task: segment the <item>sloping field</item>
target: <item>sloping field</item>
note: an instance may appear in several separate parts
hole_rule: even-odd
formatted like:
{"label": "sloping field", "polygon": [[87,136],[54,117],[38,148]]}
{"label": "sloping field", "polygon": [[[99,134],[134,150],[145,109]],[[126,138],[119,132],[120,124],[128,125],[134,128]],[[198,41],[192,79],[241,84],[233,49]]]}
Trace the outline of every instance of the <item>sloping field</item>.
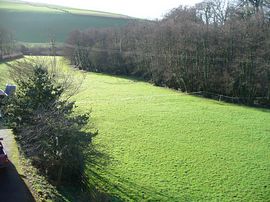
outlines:
{"label": "sloping field", "polygon": [[128,16],[104,12],[69,8],[58,6],[40,4],[13,2],[4,1],[0,0],[0,27],[3,27],[9,30],[13,33],[15,39],[19,41],[31,43],[43,43],[48,42],[52,37],[58,42],[64,42],[70,32],[77,29],[84,30],[93,27],[98,28],[103,27],[122,26],[127,24],[130,19]]}
{"label": "sloping field", "polygon": [[[134,80],[92,73],[88,73],[81,92],[76,98],[80,111],[93,108],[93,119],[100,133],[95,139],[95,143],[112,159],[104,172],[102,167],[97,166],[96,171],[101,176],[96,176],[95,180],[99,182],[103,188],[113,195],[125,200],[139,201],[143,200],[166,201],[230,201],[234,200],[251,201],[265,201],[270,199],[270,110],[256,109],[219,102],[195,97],[163,88],[155,87],[147,83]],[[89,170],[89,177],[93,175]]]}
{"label": "sloping field", "polygon": [[100,158],[95,157],[97,162],[93,165],[89,164],[86,171],[90,178],[89,182],[99,186],[101,190],[114,196],[115,200],[138,201],[268,201],[270,197],[270,111],[265,109],[257,109],[220,102],[196,97],[164,88],[156,87],[144,82],[130,79],[92,73],[85,73],[85,78],[80,93],[75,97],[78,106],[77,110],[84,112],[92,108],[92,120],[100,133],[94,138],[94,143],[101,153]]}

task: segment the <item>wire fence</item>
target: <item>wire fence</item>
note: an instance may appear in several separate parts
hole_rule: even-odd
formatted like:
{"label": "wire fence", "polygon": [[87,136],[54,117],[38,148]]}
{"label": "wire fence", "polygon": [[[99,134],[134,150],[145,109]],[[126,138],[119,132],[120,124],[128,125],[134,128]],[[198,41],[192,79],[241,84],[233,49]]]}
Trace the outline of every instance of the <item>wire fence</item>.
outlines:
{"label": "wire fence", "polygon": [[[269,108],[270,106],[270,97],[252,97],[252,101],[248,101],[248,98],[246,97],[233,97],[225,95],[219,94],[214,93],[205,91],[200,91],[196,92],[190,92],[189,94],[196,96],[198,96],[213,99],[219,101],[231,103],[238,104],[248,104],[252,106],[258,107],[262,107]],[[250,103],[247,103],[248,102]]]}
{"label": "wire fence", "polygon": [[[66,43],[62,43],[60,44],[56,44],[56,48],[61,51],[59,55],[61,55],[64,48],[68,48],[80,50],[85,50],[89,52],[97,52],[101,53],[103,52],[118,53],[124,56],[142,57],[141,62],[146,58],[151,58],[162,57],[168,60],[180,59],[193,60],[198,60],[198,57],[184,54],[180,52],[176,53],[171,53],[157,50],[153,52],[154,51],[135,51],[137,50],[132,51],[120,50],[120,48],[107,48],[107,49],[88,46],[82,46],[74,45]],[[238,104],[247,104],[247,102],[251,102],[250,105],[261,107],[265,107],[270,108],[270,97],[253,97],[251,101],[246,101],[249,99],[245,97],[233,97],[221,94],[214,93],[205,91],[199,91],[197,92],[192,92],[188,94],[197,96],[209,98],[220,101]],[[214,58],[210,58],[210,61],[217,62],[227,61],[229,59],[225,58],[219,57]],[[42,55],[50,55],[51,51],[49,47],[40,49],[45,53]],[[238,58],[234,58],[239,62],[247,62],[248,59]],[[265,60],[269,64],[270,58],[265,59],[263,58],[256,58],[256,60]],[[136,62],[139,62],[138,58],[136,58]],[[45,48],[47,51],[44,52]]]}

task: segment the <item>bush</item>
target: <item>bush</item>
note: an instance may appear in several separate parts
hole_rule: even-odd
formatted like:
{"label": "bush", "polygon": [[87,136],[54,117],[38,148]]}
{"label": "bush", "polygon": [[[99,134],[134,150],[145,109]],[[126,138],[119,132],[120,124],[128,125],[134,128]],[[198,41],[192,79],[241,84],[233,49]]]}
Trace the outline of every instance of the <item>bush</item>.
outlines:
{"label": "bush", "polygon": [[[87,133],[81,130],[89,121],[90,116],[89,112],[78,116],[74,114],[75,103],[70,101],[65,94],[67,86],[64,82],[59,82],[57,74],[48,70],[52,68],[44,64],[24,61],[23,63],[15,64],[12,69],[14,75],[19,75],[15,79],[18,89],[17,93],[6,100],[3,108],[6,124],[14,130],[16,137],[27,157],[31,159],[34,165],[51,179],[59,182],[63,180],[69,180],[80,179],[83,170],[84,160],[84,151],[90,146],[93,133]],[[18,70],[25,72],[18,74]]]}

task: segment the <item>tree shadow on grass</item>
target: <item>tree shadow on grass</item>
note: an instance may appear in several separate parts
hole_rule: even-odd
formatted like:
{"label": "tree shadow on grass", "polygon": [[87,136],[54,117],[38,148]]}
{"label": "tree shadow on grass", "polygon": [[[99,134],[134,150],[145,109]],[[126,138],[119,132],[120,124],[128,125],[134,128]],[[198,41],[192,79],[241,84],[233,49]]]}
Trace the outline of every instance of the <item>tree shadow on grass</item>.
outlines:
{"label": "tree shadow on grass", "polygon": [[[105,76],[118,78],[123,79],[134,82],[147,82],[147,80],[146,79],[142,77],[130,76],[118,74],[113,74],[102,72],[91,72],[98,75],[103,75]],[[85,71],[88,72],[90,71]]]}
{"label": "tree shadow on grass", "polygon": [[[68,182],[63,184],[62,186],[57,187],[57,191],[65,198],[66,198],[70,201],[88,202],[89,201],[109,201],[111,197],[98,191],[98,189],[96,189],[96,184],[92,183],[89,183],[89,179],[84,173],[82,174],[81,174],[77,181],[73,183]],[[106,167],[110,161],[110,158],[105,154],[93,148],[91,148],[91,150],[87,152],[86,156],[87,156],[84,167],[84,170],[95,165],[98,165],[102,167]],[[63,200],[59,198],[59,202]]]}
{"label": "tree shadow on grass", "polygon": [[151,187],[138,184],[127,179],[118,174],[113,173],[108,170],[108,166],[112,163],[118,163],[108,155],[95,149],[93,149],[87,154],[88,158],[86,159],[85,166],[85,174],[82,174],[80,183],[66,184],[63,186],[58,188],[59,193],[65,198],[69,201],[87,202],[91,201],[100,202],[111,202],[134,201],[190,201],[195,199],[190,197],[192,196],[182,194],[178,196],[173,196],[168,194],[168,192],[157,191],[156,187]]}
{"label": "tree shadow on grass", "polygon": [[[151,200],[158,201],[162,200],[171,201],[179,201],[179,199],[168,195],[158,191],[153,187],[151,187],[140,185],[113,173],[108,170],[107,167],[110,163],[117,163],[106,154],[96,151],[94,152],[98,152],[92,156],[96,159],[89,158],[86,163],[87,165],[86,171],[87,175],[84,176],[83,181],[83,188],[88,194],[88,200],[84,201],[98,201],[102,202],[119,201],[125,201],[129,200],[136,201],[140,201],[144,200],[147,201]],[[115,194],[108,194],[113,192]],[[187,198],[182,200],[188,200]]]}
{"label": "tree shadow on grass", "polygon": [[8,167],[0,169],[0,201],[16,202],[20,201],[21,202],[34,202],[35,200],[22,178],[24,177],[19,174],[14,166],[11,161],[8,166]]}

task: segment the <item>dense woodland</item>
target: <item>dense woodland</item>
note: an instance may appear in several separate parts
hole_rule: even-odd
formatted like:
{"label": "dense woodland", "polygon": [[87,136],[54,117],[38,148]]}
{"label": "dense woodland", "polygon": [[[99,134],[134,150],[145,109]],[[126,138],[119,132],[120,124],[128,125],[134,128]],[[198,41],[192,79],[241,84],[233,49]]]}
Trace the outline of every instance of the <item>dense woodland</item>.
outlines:
{"label": "dense woodland", "polygon": [[69,36],[65,50],[66,55],[76,67],[84,70],[122,75],[131,75],[143,78],[160,86],[165,86],[190,93],[199,92],[222,95],[230,101],[248,104],[269,104],[270,92],[270,6],[269,0],[244,0],[236,1],[214,0],[208,0],[189,8],[181,6],[170,11],[162,20],[154,21],[135,21],[122,28],[92,29],[85,31],[73,31]]}

